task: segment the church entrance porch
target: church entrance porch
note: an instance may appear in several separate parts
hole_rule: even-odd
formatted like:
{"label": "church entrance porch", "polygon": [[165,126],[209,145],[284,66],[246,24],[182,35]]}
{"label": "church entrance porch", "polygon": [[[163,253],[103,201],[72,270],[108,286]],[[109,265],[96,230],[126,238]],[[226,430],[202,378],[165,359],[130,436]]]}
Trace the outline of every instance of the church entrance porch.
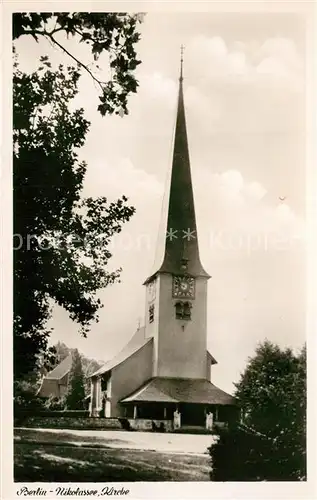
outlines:
{"label": "church entrance porch", "polygon": [[132,405],[125,405],[124,415],[129,418],[140,419],[165,420],[173,420],[173,414],[176,408],[176,405],[170,405],[162,403],[150,402],[139,402]]}
{"label": "church entrance porch", "polygon": [[141,425],[137,420],[157,421],[161,424],[165,422],[172,426],[174,431],[180,431],[185,428],[194,427],[212,431],[214,424],[220,424],[227,425],[233,410],[237,407],[233,403],[233,398],[222,391],[206,379],[186,379],[162,377],[156,377],[151,379],[129,396],[120,401],[122,416],[129,420],[133,420],[132,424]]}
{"label": "church entrance porch", "polygon": [[124,405],[123,415],[130,423],[132,428],[142,428],[143,422],[146,430],[149,426],[154,430],[165,429],[174,430],[178,430],[189,427],[213,430],[209,426],[208,413],[206,405],[186,403],[167,403],[145,402],[135,402],[135,404],[130,404]]}
{"label": "church entrance porch", "polygon": [[179,405],[179,410],[181,417],[181,427],[186,426],[190,426],[205,427],[206,423],[206,413],[204,405],[187,403],[183,403]]}
{"label": "church entrance porch", "polygon": [[197,403],[168,403],[146,402],[134,402],[134,404],[124,404],[122,414],[125,420],[129,421],[130,427],[136,430],[169,431],[183,431],[189,432],[191,428],[195,434],[200,430],[198,429],[212,432],[215,424],[221,426],[227,426],[232,421],[237,419],[237,412],[235,407]]}

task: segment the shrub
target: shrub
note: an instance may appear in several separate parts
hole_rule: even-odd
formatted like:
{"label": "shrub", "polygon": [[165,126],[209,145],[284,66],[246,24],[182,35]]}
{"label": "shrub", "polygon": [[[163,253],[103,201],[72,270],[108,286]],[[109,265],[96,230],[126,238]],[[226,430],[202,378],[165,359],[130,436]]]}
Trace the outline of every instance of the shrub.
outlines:
{"label": "shrub", "polygon": [[263,435],[247,429],[242,426],[236,426],[225,429],[218,430],[219,440],[209,448],[209,453],[211,457],[212,467],[210,477],[212,481],[294,481],[304,479],[305,457],[300,454],[294,449],[294,453],[290,453],[289,444],[278,439],[269,438]]}
{"label": "shrub", "polygon": [[36,393],[36,386],[31,382],[24,380],[14,381],[14,396],[13,400],[14,412],[14,417],[15,423],[21,424],[23,420],[26,413],[34,413],[43,410],[45,407],[43,398],[38,397]]}
{"label": "shrub", "polygon": [[239,403],[244,425],[239,424],[226,429],[218,429],[219,441],[210,448],[213,469],[211,473],[211,479],[215,481],[232,481],[281,480],[296,481],[306,479],[306,351],[305,347],[296,355],[291,349],[284,349],[266,340],[256,348],[255,355],[249,359],[245,370],[236,386],[236,391],[235,395]]}
{"label": "shrub", "polygon": [[118,420],[120,423],[120,424],[124,430],[132,431],[132,428],[128,419],[124,418],[118,418]]}
{"label": "shrub", "polygon": [[66,396],[66,405],[67,409],[74,410],[83,410],[85,407],[85,397],[84,378],[82,366],[81,357],[77,349],[74,349],[72,356],[72,364],[69,376],[69,380],[68,389]]}
{"label": "shrub", "polygon": [[65,396],[60,398],[58,398],[54,396],[49,396],[45,401],[44,405],[46,410],[56,410],[60,411],[65,409],[66,405],[66,400]]}

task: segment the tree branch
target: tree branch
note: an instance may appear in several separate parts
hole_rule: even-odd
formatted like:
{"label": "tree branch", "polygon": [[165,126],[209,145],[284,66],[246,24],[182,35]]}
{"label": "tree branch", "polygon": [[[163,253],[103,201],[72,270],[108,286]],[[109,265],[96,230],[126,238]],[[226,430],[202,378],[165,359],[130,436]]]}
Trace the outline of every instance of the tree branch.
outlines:
{"label": "tree branch", "polygon": [[35,30],[24,30],[23,34],[35,36],[38,35],[46,37],[47,39],[57,46],[72,59],[84,69],[99,86],[103,92],[103,82],[99,80],[85,64],[78,59],[71,53],[61,44],[55,39],[53,35],[59,31],[63,30],[65,28],[59,28],[51,32]]}
{"label": "tree branch", "polygon": [[46,37],[47,35],[52,41],[54,43],[70,57],[85,70],[86,70],[91,77],[100,87],[102,91],[104,90],[102,84],[104,82],[102,82],[95,77],[95,76],[89,69],[86,65],[79,60],[57,41],[50,33],[46,33]]}

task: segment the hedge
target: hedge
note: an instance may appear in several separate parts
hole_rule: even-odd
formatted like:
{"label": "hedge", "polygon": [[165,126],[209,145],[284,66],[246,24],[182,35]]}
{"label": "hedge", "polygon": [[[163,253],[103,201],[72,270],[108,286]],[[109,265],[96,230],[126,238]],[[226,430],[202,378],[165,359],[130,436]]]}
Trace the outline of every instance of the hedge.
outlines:
{"label": "hedge", "polygon": [[96,430],[123,429],[118,419],[114,418],[97,418],[87,417],[61,416],[28,416],[23,419],[15,421],[15,427],[37,428],[48,429],[73,429],[81,430],[96,429]]}
{"label": "hedge", "polygon": [[212,468],[210,475],[211,481],[297,481],[306,479],[306,455],[299,449],[293,448],[276,440],[270,439],[253,431],[249,431],[239,426],[218,430],[219,439],[209,449]]}
{"label": "hedge", "polygon": [[23,416],[30,417],[28,416],[51,417],[56,417],[60,416],[67,417],[89,417],[89,410],[58,410],[40,409],[36,410],[32,409],[22,409],[15,412],[15,416],[19,417]]}

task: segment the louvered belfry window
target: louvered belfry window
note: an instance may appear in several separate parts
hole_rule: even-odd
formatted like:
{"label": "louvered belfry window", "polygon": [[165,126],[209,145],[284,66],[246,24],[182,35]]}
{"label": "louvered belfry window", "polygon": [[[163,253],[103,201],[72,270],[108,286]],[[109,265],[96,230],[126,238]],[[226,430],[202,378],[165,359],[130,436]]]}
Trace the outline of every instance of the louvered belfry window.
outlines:
{"label": "louvered belfry window", "polygon": [[176,319],[189,320],[191,319],[191,312],[192,304],[189,302],[175,302]]}
{"label": "louvered belfry window", "polygon": [[154,305],[151,305],[149,308],[149,321],[151,324],[154,320]]}

